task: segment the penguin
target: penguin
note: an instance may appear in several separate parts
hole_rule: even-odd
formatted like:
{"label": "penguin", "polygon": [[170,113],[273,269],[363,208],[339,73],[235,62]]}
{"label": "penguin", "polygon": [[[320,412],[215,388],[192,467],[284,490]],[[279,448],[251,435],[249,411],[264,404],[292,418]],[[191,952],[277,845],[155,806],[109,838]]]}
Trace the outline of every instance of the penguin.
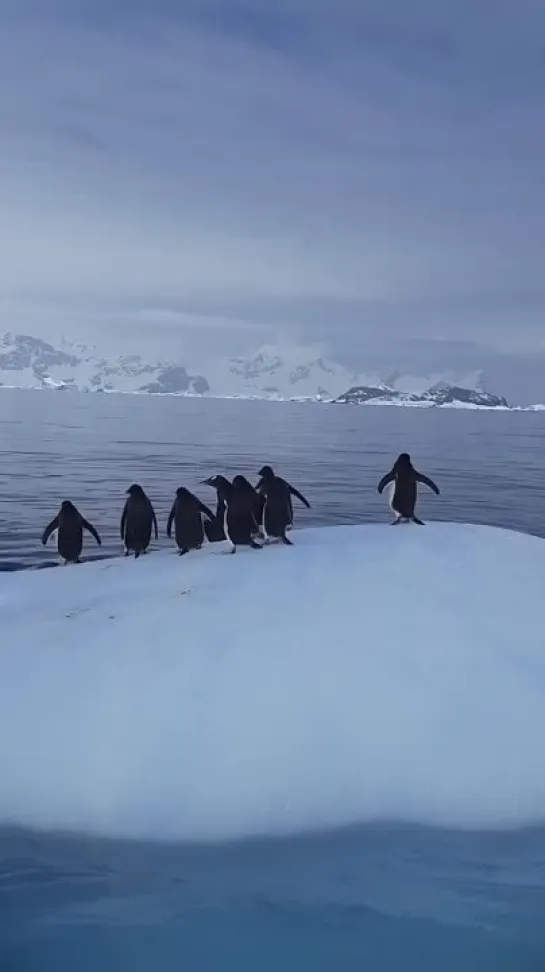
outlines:
{"label": "penguin", "polygon": [[200,500],[184,487],[179,487],[176,492],[176,498],[173,504],[167,523],[167,537],[171,537],[173,522],[175,527],[175,537],[179,554],[183,555],[194,549],[201,549],[204,538],[202,514],[210,521],[214,521],[214,514]]}
{"label": "penguin", "polygon": [[261,524],[263,535],[267,544],[270,540],[279,539],[286,545],[293,545],[291,540],[286,535],[290,521],[289,493],[285,481],[275,476],[270,468],[266,467],[266,471],[261,481],[261,494],[264,499]]}
{"label": "penguin", "polygon": [[46,545],[49,538],[54,531],[58,530],[57,541],[58,553],[64,561],[65,565],[69,563],[79,563],[83,544],[83,529],[87,530],[94,538],[100,547],[101,540],[96,530],[80,513],[71,501],[66,500],[62,502],[58,515],[48,524],[43,534],[42,545]]}
{"label": "penguin", "polygon": [[156,516],[151,502],[140,485],[134,483],[127,491],[128,496],[121,516],[120,531],[125,549],[125,556],[128,556],[130,552],[134,552],[135,559],[139,557],[141,553],[146,553],[150,543],[153,526],[155,533],[155,539],[158,539],[158,530]]}
{"label": "penguin", "polygon": [[[212,543],[225,541],[226,538],[224,530],[225,508],[225,500],[218,490],[217,494],[216,513],[212,521],[205,520],[204,525],[204,530],[208,542]],[[210,478],[200,482],[204,485],[210,485]]]}
{"label": "penguin", "polygon": [[224,476],[217,475],[204,481],[204,483],[217,490],[218,500],[223,502],[224,518],[223,525],[225,537],[231,545],[231,553],[235,554],[237,546],[248,546],[254,549],[262,549],[261,545],[256,542],[253,537],[256,527],[254,517],[248,499],[247,491],[239,484],[235,485],[229,482]]}
{"label": "penguin", "polygon": [[249,508],[253,516],[255,523],[255,530],[253,535],[257,537],[261,536],[260,526],[262,517],[262,512],[264,504],[264,498],[243,475],[236,475],[233,480],[233,485],[241,494],[246,496]]}
{"label": "penguin", "polygon": [[419,525],[424,525],[423,521],[415,516],[415,508],[417,497],[417,483],[425,484],[439,496],[440,492],[436,485],[431,479],[417,471],[412,464],[411,458],[408,453],[400,453],[390,472],[383,477],[378,486],[378,491],[380,495],[388,484],[392,484],[391,488],[390,507],[395,517],[391,525],[398,525],[403,519],[406,523],[411,521]]}
{"label": "penguin", "polygon": [[[294,519],[292,496],[298,498],[306,507],[310,509],[310,504],[304,496],[288,482],[280,477],[275,477],[278,481],[284,485],[286,492],[286,500],[288,505],[289,515],[287,530],[292,530]],[[256,488],[257,492],[262,492],[262,486],[266,477],[275,476],[273,469],[268,465],[264,465],[258,473],[260,479]]]}

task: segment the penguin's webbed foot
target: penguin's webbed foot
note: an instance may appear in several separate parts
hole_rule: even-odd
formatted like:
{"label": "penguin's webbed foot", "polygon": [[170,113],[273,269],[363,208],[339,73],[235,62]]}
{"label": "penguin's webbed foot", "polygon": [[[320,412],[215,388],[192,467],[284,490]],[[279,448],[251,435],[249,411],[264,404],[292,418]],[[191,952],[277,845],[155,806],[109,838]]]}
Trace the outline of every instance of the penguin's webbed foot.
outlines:
{"label": "penguin's webbed foot", "polygon": [[293,542],[286,536],[285,535],[281,537],[282,543],[285,545],[293,546]]}

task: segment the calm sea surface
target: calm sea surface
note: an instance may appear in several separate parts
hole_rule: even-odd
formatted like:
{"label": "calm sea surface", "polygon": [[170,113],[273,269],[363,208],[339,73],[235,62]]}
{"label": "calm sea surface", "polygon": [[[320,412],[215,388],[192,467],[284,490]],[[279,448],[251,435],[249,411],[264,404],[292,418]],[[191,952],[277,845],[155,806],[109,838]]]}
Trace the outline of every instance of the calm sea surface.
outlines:
{"label": "calm sea surface", "polygon": [[[378,825],[288,840],[256,841],[212,847],[156,845],[0,830],[0,972],[75,972],[260,970],[363,970],[393,972],[516,972],[545,970],[545,834],[541,829],[509,833],[471,833],[389,825]],[[296,525],[389,521],[385,501],[377,496],[375,485],[400,451],[410,451],[417,466],[436,480],[443,494],[438,498],[422,488],[419,507],[423,518],[457,520],[498,525],[545,536],[545,414],[329,406],[0,391],[0,567],[6,570],[56,563],[54,544],[45,552],[40,543],[42,531],[64,498],[70,498],[103,535],[102,556],[120,553],[119,520],[127,486],[140,481],[156,505],[163,546],[166,519],[177,485],[194,488],[205,502],[213,502],[214,493],[198,481],[214,472],[255,474],[268,461],[307,495],[313,510],[296,509]],[[85,538],[85,555],[97,556],[92,538]]]}

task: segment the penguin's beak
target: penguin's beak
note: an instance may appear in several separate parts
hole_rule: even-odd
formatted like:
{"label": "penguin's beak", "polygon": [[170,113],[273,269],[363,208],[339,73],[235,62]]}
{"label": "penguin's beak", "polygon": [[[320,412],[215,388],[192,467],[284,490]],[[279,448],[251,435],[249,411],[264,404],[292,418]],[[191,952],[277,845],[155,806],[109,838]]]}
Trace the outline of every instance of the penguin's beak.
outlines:
{"label": "penguin's beak", "polygon": [[205,485],[212,486],[211,478],[210,477],[206,479],[199,482],[202,484]]}

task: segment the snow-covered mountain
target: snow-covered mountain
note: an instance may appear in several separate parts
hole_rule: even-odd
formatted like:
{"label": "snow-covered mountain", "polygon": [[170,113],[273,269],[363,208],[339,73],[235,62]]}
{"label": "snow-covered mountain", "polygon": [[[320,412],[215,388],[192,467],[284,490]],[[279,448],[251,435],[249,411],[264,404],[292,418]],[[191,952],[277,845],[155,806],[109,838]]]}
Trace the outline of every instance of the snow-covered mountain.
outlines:
{"label": "snow-covered mountain", "polygon": [[0,340],[0,384],[28,388],[55,388],[62,390],[137,392],[290,399],[299,398],[334,399],[351,385],[381,381],[378,376],[361,374],[329,361],[312,349],[295,347],[284,349],[265,347],[252,356],[207,362],[205,368],[195,369],[180,361],[166,360],[150,363],[137,354],[108,359],[96,349],[63,341],[58,348],[43,340],[26,335],[5,334]]}
{"label": "snow-covered mountain", "polygon": [[62,341],[60,349],[41,339],[26,335],[16,335],[8,333],[0,341],[0,385],[29,388],[51,388],[61,390],[136,392],[168,392],[204,394],[210,390],[206,379],[201,375],[193,375],[177,362],[161,362],[150,364],[137,354],[124,355],[111,360],[100,354],[97,349]]}
{"label": "snow-covered mountain", "polygon": [[429,407],[434,406],[451,407],[513,409],[504,397],[496,396],[482,390],[470,389],[441,382],[419,394],[401,391],[384,384],[378,387],[360,386],[354,386],[334,401],[338,404],[369,405],[401,405],[417,407]]}
{"label": "snow-covered mountain", "polygon": [[363,373],[328,360],[320,349],[302,346],[279,347],[267,345],[251,356],[209,361],[198,367],[176,360],[147,361],[138,353],[109,358],[96,348],[61,340],[58,347],[39,338],[8,333],[0,341],[0,384],[9,387],[35,388],[65,391],[144,393],[224,397],[238,397],[292,400],[296,399],[360,404],[438,405],[509,408],[505,399],[486,393],[480,371],[461,379],[453,375],[418,378],[391,371],[384,375]]}
{"label": "snow-covered mountain", "polygon": [[379,376],[363,374],[326,359],[319,349],[295,346],[285,347],[265,346],[249,357],[212,362],[207,367],[207,376],[213,393],[223,395],[248,395],[263,398],[296,399],[312,399],[330,400],[336,398],[350,385],[364,382],[371,383],[380,381]]}

